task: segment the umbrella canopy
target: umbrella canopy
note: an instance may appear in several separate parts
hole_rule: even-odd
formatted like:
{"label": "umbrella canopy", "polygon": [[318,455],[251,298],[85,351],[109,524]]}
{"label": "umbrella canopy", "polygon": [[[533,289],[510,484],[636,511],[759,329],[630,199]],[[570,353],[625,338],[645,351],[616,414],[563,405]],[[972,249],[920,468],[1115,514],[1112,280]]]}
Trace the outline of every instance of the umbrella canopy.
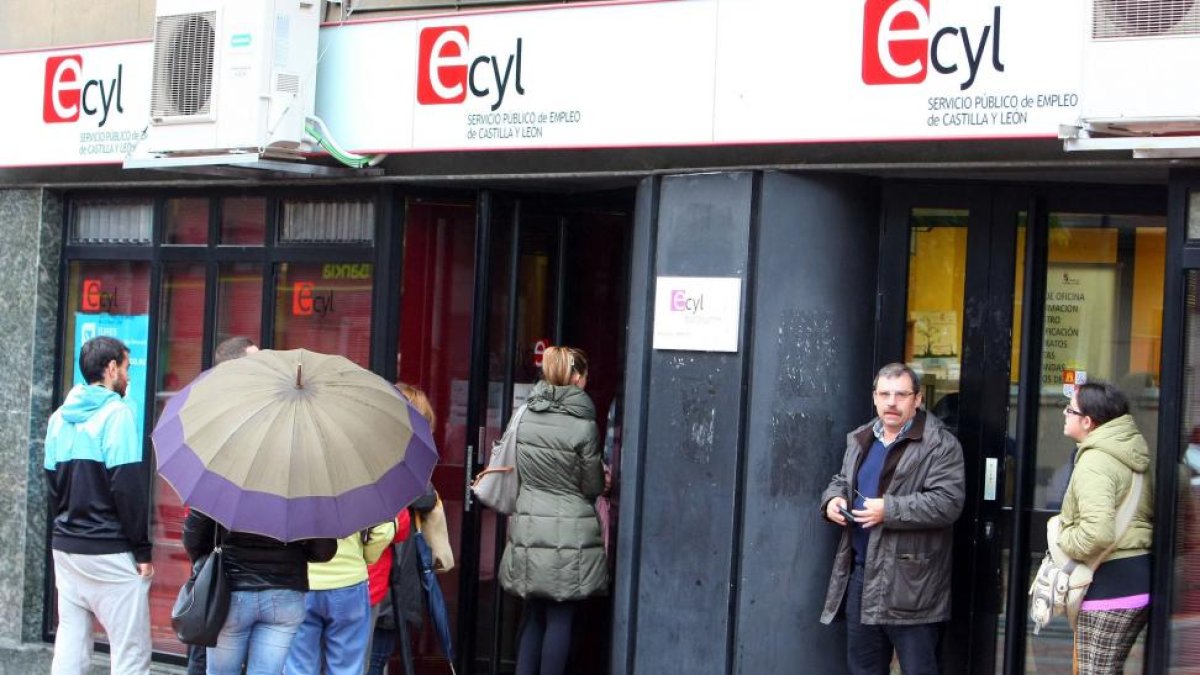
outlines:
{"label": "umbrella canopy", "polygon": [[428,610],[443,653],[450,665],[452,674],[454,671],[453,664],[454,660],[449,619],[448,613],[443,594],[435,573],[431,548],[419,529],[411,534],[419,555],[421,571],[421,581],[425,592]]}
{"label": "umbrella canopy", "polygon": [[339,538],[389,519],[424,493],[438,455],[427,422],[388,381],[344,358],[302,350],[265,350],[223,363],[201,374],[168,402],[152,434],[160,474],[173,486],[183,502],[232,530],[260,534],[284,541],[323,537]]}

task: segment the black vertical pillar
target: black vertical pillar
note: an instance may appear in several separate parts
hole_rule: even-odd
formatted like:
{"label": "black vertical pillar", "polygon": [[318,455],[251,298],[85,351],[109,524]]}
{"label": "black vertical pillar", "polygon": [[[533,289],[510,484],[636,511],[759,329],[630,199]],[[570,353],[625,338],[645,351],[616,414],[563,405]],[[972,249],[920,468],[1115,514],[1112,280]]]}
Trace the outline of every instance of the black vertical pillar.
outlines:
{"label": "black vertical pillar", "polygon": [[[736,353],[667,351],[651,350],[643,466],[638,599],[635,626],[638,647],[633,660],[635,673],[687,673],[694,675],[726,672],[732,591],[732,570],[740,416],[746,335],[741,336],[743,349]],[[750,173],[666,177],[661,185],[655,258],[655,276],[746,277],[754,176]]]}
{"label": "black vertical pillar", "polygon": [[763,181],[756,279],[756,318],[751,347],[753,358],[747,430],[747,466],[740,557],[741,567],[735,673],[844,673],[844,628],[818,624],[839,529],[820,518],[818,500],[833,474],[839,469],[845,446],[845,434],[869,418],[872,369],[879,216],[875,184],[865,180],[766,173]]}
{"label": "black vertical pillar", "polygon": [[[803,178],[781,174],[725,173],[647,179],[640,187],[633,235],[618,559],[614,593],[612,673],[843,673],[844,631],[818,624],[837,531],[820,520],[817,501],[826,483],[839,466],[846,432],[869,416],[878,240],[878,188],[873,181],[832,177]],[[743,280],[743,320],[737,353],[654,350],[652,337],[655,279],[666,276],[736,277]]]}

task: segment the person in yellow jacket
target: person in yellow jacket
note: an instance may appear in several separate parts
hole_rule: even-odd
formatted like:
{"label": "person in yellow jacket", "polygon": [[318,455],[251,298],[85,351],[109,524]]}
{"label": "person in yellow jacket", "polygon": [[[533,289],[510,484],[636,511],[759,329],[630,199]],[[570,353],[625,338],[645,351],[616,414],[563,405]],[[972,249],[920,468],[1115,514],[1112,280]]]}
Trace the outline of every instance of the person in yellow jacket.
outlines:
{"label": "person in yellow jacket", "polygon": [[[1147,622],[1150,602],[1151,548],[1153,536],[1153,496],[1150,451],[1131,414],[1126,398],[1113,384],[1094,381],[1078,386],[1064,412],[1064,434],[1078,443],[1073,470],[1062,507],[1061,528],[1057,543],[1064,552],[1076,561],[1093,561],[1111,547],[1111,551],[1096,572],[1082,603],[1075,631],[1075,672],[1081,675],[1110,675],[1124,672],[1125,662],[1138,634]],[[1136,474],[1143,474],[1142,486],[1131,522],[1122,534],[1116,531],[1116,514],[1130,491]]]}
{"label": "person in yellow jacket", "polygon": [[284,669],[286,675],[363,675],[371,626],[367,565],[376,561],[395,536],[396,524],[391,521],[339,540],[337,552],[331,561],[323,563],[310,563],[308,569],[310,589],[305,598],[306,616],[293,640]]}

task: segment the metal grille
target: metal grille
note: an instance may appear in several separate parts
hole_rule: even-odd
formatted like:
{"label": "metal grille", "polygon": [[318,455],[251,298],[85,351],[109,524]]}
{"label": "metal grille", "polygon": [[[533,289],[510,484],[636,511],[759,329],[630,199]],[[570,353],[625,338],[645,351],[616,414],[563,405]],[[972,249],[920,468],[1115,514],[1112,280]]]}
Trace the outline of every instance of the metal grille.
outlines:
{"label": "metal grille", "polygon": [[154,50],[154,76],[151,100],[151,113],[154,118],[206,115],[210,114],[215,38],[215,11],[199,13],[157,17]]}
{"label": "metal grille", "polygon": [[299,78],[296,74],[286,73],[278,73],[276,77],[275,91],[283,93],[289,93],[295,95],[299,94],[300,84]]}
{"label": "metal grille", "polygon": [[1092,35],[1094,39],[1128,38],[1135,37],[1200,35],[1200,7],[1195,0],[1094,0]]}
{"label": "metal grille", "polygon": [[76,243],[99,244],[148,244],[151,240],[153,220],[153,205],[152,201],[106,200],[77,201],[73,210],[71,240]]}
{"label": "metal grille", "polygon": [[286,201],[283,206],[283,217],[279,237],[280,243],[372,243],[375,222],[374,205],[372,201],[295,201]]}

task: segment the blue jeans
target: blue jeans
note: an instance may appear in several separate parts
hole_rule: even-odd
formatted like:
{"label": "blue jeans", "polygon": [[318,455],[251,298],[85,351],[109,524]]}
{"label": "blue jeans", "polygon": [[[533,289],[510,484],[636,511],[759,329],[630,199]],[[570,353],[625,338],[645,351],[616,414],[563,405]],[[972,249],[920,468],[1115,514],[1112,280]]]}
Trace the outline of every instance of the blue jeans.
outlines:
{"label": "blue jeans", "polygon": [[938,642],[940,635],[940,624],[896,625],[867,625],[861,623],[861,615],[864,568],[855,564],[850,580],[846,600],[847,636],[847,661],[851,675],[889,675],[894,650],[904,675],[938,675]]}
{"label": "blue jeans", "polygon": [[367,581],[352,586],[338,589],[309,591],[305,599],[306,614],[293,642],[284,671],[288,675],[320,675],[323,663],[325,675],[363,675],[366,661],[366,650],[371,631],[371,616]]}
{"label": "blue jeans", "polygon": [[239,675],[244,662],[247,675],[276,675],[281,672],[295,634],[304,618],[304,592],[287,589],[266,589],[259,591],[232,591],[229,613],[219,636],[217,646],[206,649],[207,675]]}

